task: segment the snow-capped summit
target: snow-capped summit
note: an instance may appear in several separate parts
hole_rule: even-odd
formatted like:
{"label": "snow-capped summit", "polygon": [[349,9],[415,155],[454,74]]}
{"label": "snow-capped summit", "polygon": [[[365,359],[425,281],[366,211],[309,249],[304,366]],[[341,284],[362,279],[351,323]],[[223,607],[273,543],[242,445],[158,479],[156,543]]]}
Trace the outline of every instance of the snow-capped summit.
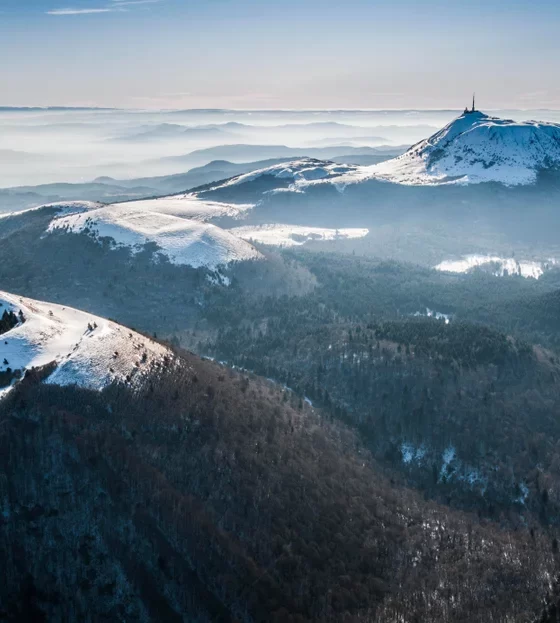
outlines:
{"label": "snow-capped summit", "polygon": [[344,185],[372,179],[379,179],[406,185],[428,185],[458,183],[464,184],[487,182],[497,182],[509,185],[522,185],[536,182],[538,171],[560,167],[560,124],[532,121],[519,122],[490,116],[475,110],[466,110],[463,114],[430,137],[413,146],[401,156],[370,167],[361,167],[332,181]]}

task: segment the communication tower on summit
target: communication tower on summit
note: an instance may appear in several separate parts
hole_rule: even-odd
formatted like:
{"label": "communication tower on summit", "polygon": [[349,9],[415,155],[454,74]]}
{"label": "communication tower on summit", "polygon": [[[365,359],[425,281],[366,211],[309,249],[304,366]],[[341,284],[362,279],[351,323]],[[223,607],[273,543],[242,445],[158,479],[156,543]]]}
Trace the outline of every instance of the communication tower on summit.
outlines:
{"label": "communication tower on summit", "polygon": [[475,112],[476,112],[475,105],[475,93],[473,93],[472,108],[472,109],[467,108],[469,107],[465,107],[464,114],[471,114]]}

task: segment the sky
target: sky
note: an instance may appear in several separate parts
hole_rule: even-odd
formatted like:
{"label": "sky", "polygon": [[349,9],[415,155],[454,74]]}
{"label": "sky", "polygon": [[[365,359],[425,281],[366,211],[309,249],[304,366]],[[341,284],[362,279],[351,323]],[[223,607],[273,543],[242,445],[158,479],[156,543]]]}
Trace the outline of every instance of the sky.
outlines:
{"label": "sky", "polygon": [[475,90],[481,108],[560,108],[557,61],[560,56],[560,2],[549,0],[445,0],[281,0],[0,0],[0,106],[91,106],[156,109],[168,108],[307,109],[356,108],[362,109],[463,108]]}

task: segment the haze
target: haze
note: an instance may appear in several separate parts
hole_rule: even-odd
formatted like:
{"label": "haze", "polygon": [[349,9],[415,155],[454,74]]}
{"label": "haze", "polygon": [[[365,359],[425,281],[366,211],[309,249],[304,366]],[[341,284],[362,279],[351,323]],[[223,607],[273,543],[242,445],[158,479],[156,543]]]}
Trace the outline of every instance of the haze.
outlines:
{"label": "haze", "polygon": [[[433,132],[456,116],[458,110],[412,111],[237,111],[218,110],[152,111],[130,110],[20,110],[0,109],[0,188],[56,182],[88,182],[99,176],[126,178],[180,173],[218,159],[239,163],[302,154],[323,158],[350,156],[350,160],[361,164],[356,155],[395,154]],[[495,114],[518,119],[537,118],[560,122],[560,113],[553,111],[522,111],[506,110]],[[246,145],[259,146],[267,149],[246,151]]]}

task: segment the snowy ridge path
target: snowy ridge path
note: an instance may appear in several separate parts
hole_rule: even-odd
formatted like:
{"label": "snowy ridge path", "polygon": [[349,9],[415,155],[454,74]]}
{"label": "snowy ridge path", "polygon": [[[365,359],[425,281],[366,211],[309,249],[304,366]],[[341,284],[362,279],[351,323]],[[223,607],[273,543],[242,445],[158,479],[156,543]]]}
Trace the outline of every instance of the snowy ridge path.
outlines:
{"label": "snowy ridge path", "polygon": [[169,350],[141,335],[111,321],[68,307],[37,301],[0,291],[0,314],[5,310],[12,311],[18,315],[22,312],[24,321],[0,336],[0,371],[4,372],[9,368],[23,371],[55,362],[58,366],[45,382],[60,385],[76,385],[98,391],[114,381],[139,380],[146,375],[154,364],[163,362],[164,358],[172,356]]}

